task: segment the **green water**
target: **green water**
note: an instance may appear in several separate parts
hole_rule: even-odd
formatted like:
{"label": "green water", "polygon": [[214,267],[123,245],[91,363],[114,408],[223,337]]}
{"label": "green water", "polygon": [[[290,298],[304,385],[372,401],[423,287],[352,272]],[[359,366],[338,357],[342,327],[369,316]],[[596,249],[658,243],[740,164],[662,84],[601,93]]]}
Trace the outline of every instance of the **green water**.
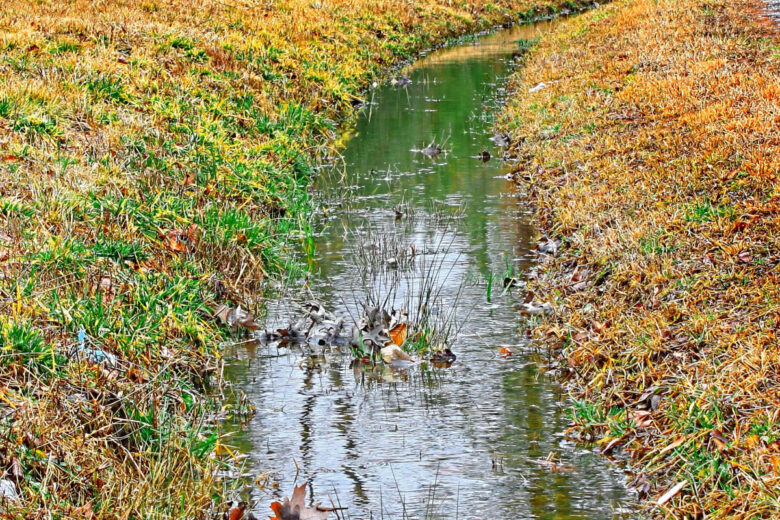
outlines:
{"label": "green water", "polygon": [[[382,255],[413,246],[420,262],[439,262],[442,313],[455,308],[460,331],[452,346],[459,359],[449,368],[436,368],[425,362],[404,370],[353,368],[349,354],[330,353],[312,360],[303,349],[270,345],[238,352],[229,369],[230,376],[258,408],[257,416],[241,428],[236,441],[249,458],[250,475],[266,474],[280,486],[255,487],[251,497],[258,512],[265,513],[271,501],[290,493],[294,483],[310,482],[314,501],[347,507],[341,518],[521,518],[580,519],[611,518],[632,503],[621,472],[589,449],[576,446],[562,436],[568,422],[559,384],[544,375],[539,357],[525,340],[518,308],[525,294],[521,286],[505,292],[501,282],[509,274],[521,278],[534,265],[534,231],[528,221],[529,210],[511,183],[503,178],[507,168],[498,159],[504,151],[490,139],[493,120],[522,39],[533,39],[550,27],[549,23],[505,30],[454,48],[433,52],[405,71],[412,83],[404,87],[388,85],[371,91],[371,102],[349,137],[339,169],[324,171],[315,188],[331,204],[315,242],[311,293],[329,309],[344,316],[355,315],[367,291],[387,292],[388,277],[401,276],[398,301],[414,297],[414,281],[422,275],[417,267],[372,277],[359,276],[355,261],[368,244]],[[295,312],[286,301],[270,305],[269,327],[284,326]],[[444,151],[434,158],[418,151],[435,141]],[[541,461],[552,453],[560,462],[552,468]],[[506,360],[498,354],[501,347],[511,348],[514,354]],[[486,163],[478,156],[485,150],[492,155]],[[495,280],[488,302],[488,280]]]}

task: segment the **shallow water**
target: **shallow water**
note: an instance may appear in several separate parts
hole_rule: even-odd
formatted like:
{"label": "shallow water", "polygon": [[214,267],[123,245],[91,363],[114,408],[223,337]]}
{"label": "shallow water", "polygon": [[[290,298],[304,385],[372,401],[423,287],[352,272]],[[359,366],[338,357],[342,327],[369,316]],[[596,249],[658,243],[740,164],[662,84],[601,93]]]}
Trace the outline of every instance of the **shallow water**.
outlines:
{"label": "shallow water", "polygon": [[776,21],[780,21],[780,0],[766,0],[766,10],[768,14],[772,19]]}
{"label": "shallow water", "polygon": [[[505,292],[501,282],[509,274],[518,277],[533,264],[533,228],[528,224],[527,209],[503,174],[502,149],[489,140],[491,124],[521,39],[533,39],[551,26],[544,23],[501,31],[467,44],[433,52],[405,71],[412,83],[404,88],[390,85],[373,90],[366,112],[357,123],[343,153],[344,178],[323,174],[317,187],[324,199],[334,201],[322,233],[316,237],[311,291],[330,311],[354,316],[367,290],[386,294],[388,280],[399,276],[397,307],[417,294],[415,285],[426,270],[438,272],[438,312],[443,318],[453,308],[460,331],[452,346],[458,360],[448,369],[422,363],[405,370],[351,366],[350,357],[330,352],[314,359],[299,348],[268,346],[239,350],[229,362],[228,375],[258,409],[255,417],[240,429],[234,442],[248,455],[251,474],[265,473],[280,486],[255,487],[252,499],[263,514],[272,500],[289,494],[294,483],[310,482],[314,501],[346,507],[343,518],[531,518],[580,519],[608,518],[631,501],[622,473],[603,458],[563,439],[567,423],[559,385],[544,375],[539,358],[524,341],[518,308],[524,296],[521,286]],[[379,262],[413,246],[417,255],[412,266],[378,267],[374,276],[359,276],[364,244],[374,244]],[[286,326],[294,310],[283,302],[269,308],[268,327]],[[433,159],[417,151],[434,141],[446,151]],[[487,280],[494,276],[491,301],[487,302]],[[554,467],[540,462],[551,454],[559,461]],[[476,156],[485,150],[493,156],[486,163]],[[514,352],[508,359],[498,354],[502,346]],[[400,251],[382,250],[388,242]]]}

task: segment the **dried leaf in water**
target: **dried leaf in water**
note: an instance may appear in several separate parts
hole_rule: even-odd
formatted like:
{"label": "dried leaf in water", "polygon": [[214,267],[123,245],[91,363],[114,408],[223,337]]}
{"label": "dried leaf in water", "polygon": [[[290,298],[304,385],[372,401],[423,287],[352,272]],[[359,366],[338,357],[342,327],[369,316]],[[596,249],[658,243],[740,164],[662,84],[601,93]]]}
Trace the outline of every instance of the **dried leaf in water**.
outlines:
{"label": "dried leaf in water", "polygon": [[239,306],[234,309],[225,305],[221,305],[215,313],[214,317],[223,323],[234,329],[241,328],[254,331],[262,329],[260,326],[255,320],[253,315],[244,310]]}
{"label": "dried leaf in water", "polygon": [[224,515],[225,520],[243,520],[245,512],[247,508],[247,502],[241,502],[231,506],[229,510]]}
{"label": "dried leaf in water", "polygon": [[406,341],[407,335],[407,325],[404,323],[400,323],[388,332],[392,342],[392,343],[400,347]]}
{"label": "dried leaf in water", "polygon": [[306,485],[305,483],[300,486],[295,487],[291,499],[285,498],[282,503],[278,502],[273,502],[270,507],[275,512],[275,517],[270,517],[270,520],[327,520],[330,511],[335,510],[332,508],[323,508],[318,504],[313,508],[309,508],[305,506]]}
{"label": "dried leaf in water", "polygon": [[511,349],[507,347],[502,347],[499,352],[502,357],[506,358],[510,357],[513,353]]}
{"label": "dried leaf in water", "polygon": [[385,363],[389,364],[397,360],[410,361],[413,359],[398,346],[394,344],[391,344],[383,348],[382,348],[380,352],[383,360]]}
{"label": "dried leaf in water", "polygon": [[435,366],[443,365],[448,367],[458,358],[450,348],[444,348],[433,352],[431,359]]}
{"label": "dried leaf in water", "polygon": [[224,324],[228,324],[228,319],[230,315],[233,310],[231,307],[224,305],[220,305],[220,306],[213,316]]}

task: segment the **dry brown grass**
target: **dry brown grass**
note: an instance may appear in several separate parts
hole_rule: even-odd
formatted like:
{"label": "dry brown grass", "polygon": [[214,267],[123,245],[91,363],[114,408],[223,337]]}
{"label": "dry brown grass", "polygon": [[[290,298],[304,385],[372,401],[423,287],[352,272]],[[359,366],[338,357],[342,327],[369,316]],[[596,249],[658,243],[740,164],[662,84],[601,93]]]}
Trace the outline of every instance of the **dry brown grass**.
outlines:
{"label": "dry brown grass", "polygon": [[[211,1],[155,0],[95,2],[84,0],[10,0],[0,8],[0,446],[0,463],[22,496],[12,511],[23,517],[125,518],[204,517],[220,505],[224,482],[214,477],[222,465],[215,403],[208,400],[203,387],[219,360],[219,344],[230,334],[211,318],[217,304],[245,304],[256,300],[265,278],[290,270],[289,248],[307,237],[311,162],[327,148],[341,118],[351,117],[364,87],[382,71],[420,50],[466,32],[550,11],[542,0],[435,0]],[[83,331],[84,347],[117,356],[117,369],[72,359]]]}
{"label": "dry brown grass", "polygon": [[[780,73],[778,35],[757,20],[757,2],[750,0],[620,0],[566,23],[534,51],[517,79],[515,95],[504,122],[516,135],[517,177],[537,203],[541,228],[564,241],[563,253],[544,262],[532,289],[555,303],[559,312],[536,331],[539,338],[559,351],[562,371],[571,377],[575,421],[580,434],[597,434],[607,452],[621,446],[631,457],[639,486],[655,499],[678,482],[686,482],[681,492],[661,507],[650,506],[651,515],[679,518],[780,518],[780,392],[778,330],[780,323],[779,257]],[[528,89],[542,82],[549,87],[531,94]]]}

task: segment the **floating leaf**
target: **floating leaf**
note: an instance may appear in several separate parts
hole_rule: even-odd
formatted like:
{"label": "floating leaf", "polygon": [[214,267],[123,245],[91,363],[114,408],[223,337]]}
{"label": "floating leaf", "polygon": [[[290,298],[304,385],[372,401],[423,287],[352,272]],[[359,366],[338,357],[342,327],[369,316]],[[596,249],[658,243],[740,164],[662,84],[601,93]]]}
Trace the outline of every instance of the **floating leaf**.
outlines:
{"label": "floating leaf", "polygon": [[305,483],[300,486],[295,487],[291,500],[285,497],[282,503],[278,502],[273,502],[270,507],[275,512],[275,517],[268,517],[272,520],[327,520],[330,511],[334,511],[339,508],[323,508],[318,504],[313,508],[305,507],[306,485]]}
{"label": "floating leaf", "polygon": [[398,346],[392,343],[391,344],[381,349],[380,353],[384,362],[390,364],[395,361],[412,361],[412,358]]}

